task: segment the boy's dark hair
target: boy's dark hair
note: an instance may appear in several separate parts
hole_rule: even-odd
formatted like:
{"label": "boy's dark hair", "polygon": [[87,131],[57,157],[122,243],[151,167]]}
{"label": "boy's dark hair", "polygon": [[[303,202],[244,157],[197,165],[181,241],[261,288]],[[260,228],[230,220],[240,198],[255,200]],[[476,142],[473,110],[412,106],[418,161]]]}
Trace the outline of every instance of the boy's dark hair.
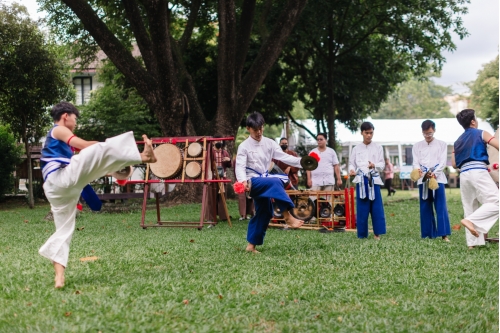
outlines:
{"label": "boy's dark hair", "polygon": [[361,132],[366,131],[372,129],[370,130],[374,130],[374,125],[370,122],[363,122],[360,127]]}
{"label": "boy's dark hair", "polygon": [[327,134],[328,133],[321,132],[323,133],[318,133],[316,137],[316,140],[319,136],[323,136],[326,141],[328,139]]}
{"label": "boy's dark hair", "polygon": [[79,111],[74,105],[68,102],[61,102],[55,105],[54,105],[51,111],[51,115],[54,121],[58,121],[60,120],[62,115],[66,113],[71,114],[75,114],[77,118],[80,116]]}
{"label": "boy's dark hair", "polygon": [[423,131],[429,130],[432,127],[433,130],[435,130],[435,123],[431,120],[424,120],[426,121],[422,122],[421,127]]}
{"label": "boy's dark hair", "polygon": [[252,112],[247,118],[246,123],[246,127],[251,127],[249,128],[257,129],[263,126],[265,123],[264,117],[258,112]]}
{"label": "boy's dark hair", "polygon": [[474,109],[464,109],[457,114],[456,117],[461,126],[465,129],[471,128],[470,127],[471,121],[475,119],[476,118]]}

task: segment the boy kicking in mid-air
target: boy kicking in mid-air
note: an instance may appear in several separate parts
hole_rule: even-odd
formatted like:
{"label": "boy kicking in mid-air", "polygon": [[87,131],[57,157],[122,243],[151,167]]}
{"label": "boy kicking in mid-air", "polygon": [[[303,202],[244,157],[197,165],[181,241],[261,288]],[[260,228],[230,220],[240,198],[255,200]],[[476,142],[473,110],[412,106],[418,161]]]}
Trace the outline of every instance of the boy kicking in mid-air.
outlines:
{"label": "boy kicking in mid-air", "polygon": [[[104,142],[87,141],[77,137],[73,134],[79,114],[78,108],[67,102],[62,102],[52,107],[51,114],[55,124],[49,131],[41,155],[41,163],[44,180],[43,187],[47,198],[51,205],[56,230],[40,249],[38,253],[52,261],[55,272],[55,288],[60,288],[64,286],[64,273],[68,262],[69,248],[75,226],[76,207],[83,188],[92,181],[105,175],[122,169],[128,166],[140,163],[155,163],[156,161],[151,141],[147,136],[143,135],[145,143],[143,152],[139,153],[132,131],[108,139]],[[74,155],[72,147],[77,150],[81,150],[79,154]]]}

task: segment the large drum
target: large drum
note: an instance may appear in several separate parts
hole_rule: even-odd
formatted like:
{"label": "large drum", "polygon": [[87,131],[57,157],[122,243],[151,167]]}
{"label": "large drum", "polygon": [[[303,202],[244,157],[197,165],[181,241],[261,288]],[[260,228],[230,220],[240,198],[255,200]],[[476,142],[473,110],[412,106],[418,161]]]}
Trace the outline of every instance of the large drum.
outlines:
{"label": "large drum", "polygon": [[198,178],[201,174],[202,170],[200,163],[199,163],[195,161],[190,161],[186,166],[185,170],[186,176],[192,179]]}
{"label": "large drum", "polygon": [[[487,150],[489,158],[489,167],[490,175],[495,182],[498,188],[499,184],[499,154],[498,150],[493,147],[489,145],[488,144]],[[499,132],[498,128],[495,133],[495,137],[498,141],[499,136]]]}
{"label": "large drum", "polygon": [[289,196],[293,202],[295,207],[291,211],[291,215],[298,219],[302,220],[307,223],[315,214],[316,208],[313,202],[308,196],[304,196],[298,195],[296,196]]}
{"label": "large drum", "polygon": [[203,150],[203,146],[198,142],[192,142],[188,147],[187,152],[188,156],[195,158],[201,155]]}
{"label": "large drum", "polygon": [[175,177],[179,172],[182,168],[183,161],[180,149],[175,145],[167,143],[157,146],[154,150],[154,152],[158,162],[150,164],[151,171],[158,177],[164,179],[171,179]]}

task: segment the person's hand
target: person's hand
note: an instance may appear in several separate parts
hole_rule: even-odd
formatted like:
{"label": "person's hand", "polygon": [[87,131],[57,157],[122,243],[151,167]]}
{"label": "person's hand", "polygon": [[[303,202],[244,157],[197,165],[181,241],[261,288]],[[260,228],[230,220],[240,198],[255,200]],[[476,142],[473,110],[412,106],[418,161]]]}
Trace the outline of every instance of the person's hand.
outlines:
{"label": "person's hand", "polygon": [[232,160],[228,157],[225,157],[221,160],[225,162]]}
{"label": "person's hand", "polygon": [[368,168],[370,169],[374,169],[375,167],[375,166],[372,162],[368,161]]}
{"label": "person's hand", "polygon": [[420,179],[423,175],[423,173],[421,169],[418,169],[419,173],[419,174]]}
{"label": "person's hand", "polygon": [[340,189],[342,187],[343,183],[341,179],[337,179],[337,185]]}
{"label": "person's hand", "polygon": [[434,172],[430,172],[429,174],[429,178],[436,178],[436,174],[435,176]]}
{"label": "person's hand", "polygon": [[351,176],[355,176],[356,174],[357,173],[353,170],[350,170],[349,175]]}
{"label": "person's hand", "polygon": [[312,187],[312,181],[313,180],[309,179],[307,181],[307,187],[310,187],[308,188]]}
{"label": "person's hand", "polygon": [[287,167],[284,171],[284,173],[289,174],[290,170],[290,167]]}
{"label": "person's hand", "polygon": [[249,189],[247,181],[246,180],[241,183],[245,186],[245,191],[248,192],[251,190]]}

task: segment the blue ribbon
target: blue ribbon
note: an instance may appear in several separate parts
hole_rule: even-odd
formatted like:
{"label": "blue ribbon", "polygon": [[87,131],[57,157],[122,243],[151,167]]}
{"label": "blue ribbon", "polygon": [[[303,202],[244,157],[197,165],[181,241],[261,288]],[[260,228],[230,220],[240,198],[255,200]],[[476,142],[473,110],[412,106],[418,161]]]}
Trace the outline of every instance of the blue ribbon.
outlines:
{"label": "blue ribbon", "polygon": [[[422,190],[422,200],[427,200],[428,198],[428,190],[429,180],[431,179],[428,179],[424,182],[422,182],[423,187]],[[426,173],[429,171],[433,172],[439,165],[440,164],[436,164],[434,167],[428,168],[422,165],[420,165],[421,170],[425,173]]]}

